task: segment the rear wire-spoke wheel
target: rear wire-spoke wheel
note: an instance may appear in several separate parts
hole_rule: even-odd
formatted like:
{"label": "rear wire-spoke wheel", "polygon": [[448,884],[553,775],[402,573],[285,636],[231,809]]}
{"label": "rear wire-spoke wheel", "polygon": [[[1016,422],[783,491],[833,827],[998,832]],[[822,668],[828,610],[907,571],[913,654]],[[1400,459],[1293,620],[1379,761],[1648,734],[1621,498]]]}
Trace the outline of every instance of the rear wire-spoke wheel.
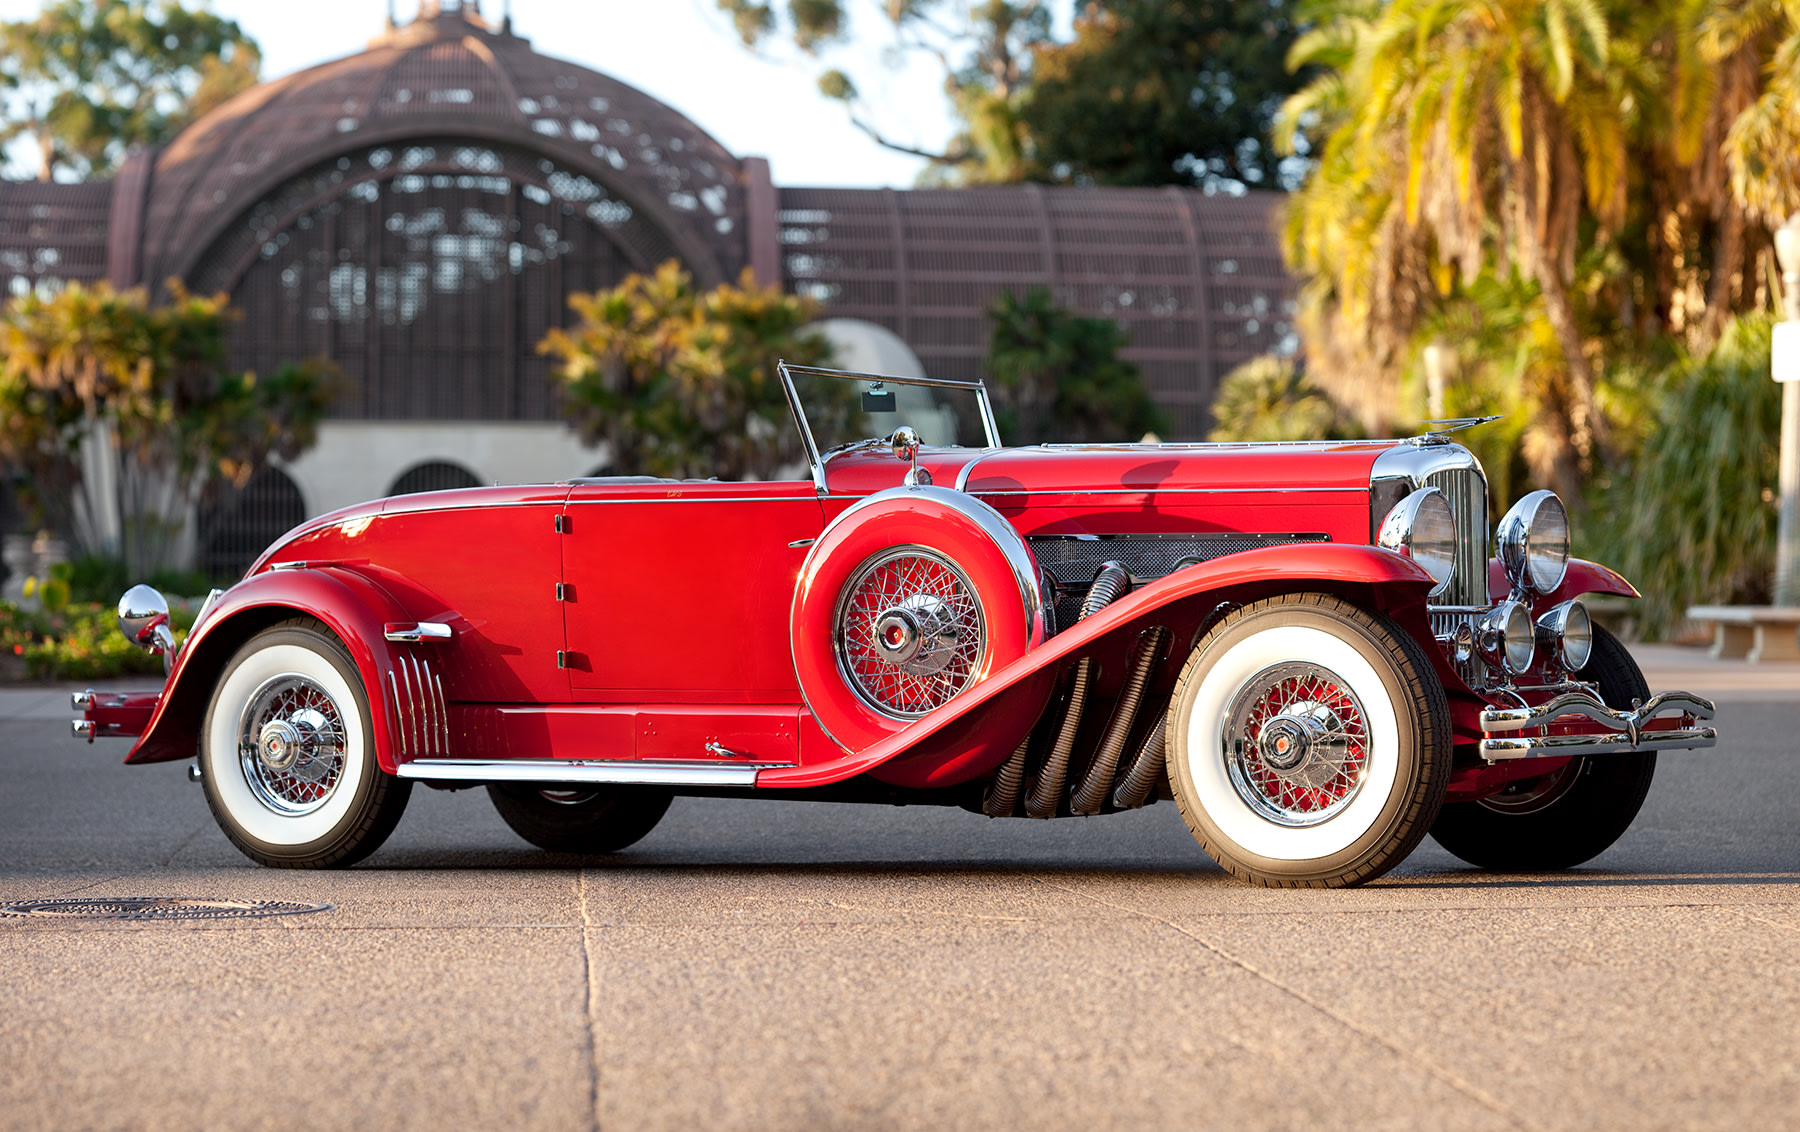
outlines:
{"label": "rear wire-spoke wheel", "polygon": [[411,782],[384,773],[377,763],[367,700],[359,674],[339,640],[322,624],[311,619],[294,619],[260,633],[245,644],[227,666],[214,691],[202,732],[200,759],[208,804],[224,833],[243,853],[260,863],[276,867],[317,868],[349,865],[373,852],[394,831],[410,795]]}
{"label": "rear wire-spoke wheel", "polygon": [[835,640],[844,677],[866,703],[884,714],[903,719],[917,718],[943,705],[967,687],[981,667],[986,639],[983,612],[962,568],[945,556],[920,546],[902,546],[874,556],[859,569],[844,590],[836,618]]}
{"label": "rear wire-spoke wheel", "polygon": [[[1455,856],[1478,867],[1501,871],[1552,871],[1575,867],[1603,853],[1628,830],[1647,797],[1657,763],[1655,752],[1628,752],[1570,759],[1545,774],[1514,782],[1492,797],[1445,806],[1432,829],[1432,837]],[[1597,684],[1604,703],[1623,711],[1650,696],[1649,686],[1626,647],[1607,631],[1596,625],[1589,664],[1576,675]]]}
{"label": "rear wire-spoke wheel", "polygon": [[593,786],[496,783],[487,786],[492,803],[506,824],[529,843],[548,851],[578,854],[603,854],[617,852],[639,841],[657,825],[670,807],[673,793],[652,787],[609,785]]}
{"label": "rear wire-spoke wheel", "polygon": [[1427,657],[1413,638],[1385,618],[1326,594],[1293,594],[1263,600],[1229,613],[1197,644],[1177,683],[1168,721],[1169,774],[1173,793],[1192,833],[1211,857],[1240,879],[1264,886],[1333,887],[1366,882],[1393,867],[1416,847],[1442,805],[1452,754],[1448,702]]}

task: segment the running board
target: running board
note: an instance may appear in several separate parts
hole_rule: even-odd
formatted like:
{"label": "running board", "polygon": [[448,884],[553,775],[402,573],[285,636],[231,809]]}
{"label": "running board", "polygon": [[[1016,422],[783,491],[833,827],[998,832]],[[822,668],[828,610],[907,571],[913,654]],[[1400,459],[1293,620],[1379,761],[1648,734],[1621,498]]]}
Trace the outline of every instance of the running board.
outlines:
{"label": "running board", "polygon": [[475,760],[426,758],[400,764],[396,773],[403,778],[442,781],[727,786],[754,786],[760,770],[793,765],[772,763],[727,763],[669,760],[647,761],[609,760]]}

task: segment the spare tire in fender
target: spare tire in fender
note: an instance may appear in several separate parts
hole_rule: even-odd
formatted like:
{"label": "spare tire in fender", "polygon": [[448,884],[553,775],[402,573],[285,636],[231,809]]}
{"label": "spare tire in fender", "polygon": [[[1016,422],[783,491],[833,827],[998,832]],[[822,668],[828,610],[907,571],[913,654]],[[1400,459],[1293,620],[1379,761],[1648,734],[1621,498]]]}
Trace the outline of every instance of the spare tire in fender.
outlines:
{"label": "spare tire in fender", "polygon": [[801,692],[816,721],[839,746],[856,753],[896,733],[1042,643],[1047,634],[1039,569],[1025,540],[996,510],[971,496],[940,486],[907,486],[872,494],[836,517],[810,550],[799,574],[790,614],[791,649]]}

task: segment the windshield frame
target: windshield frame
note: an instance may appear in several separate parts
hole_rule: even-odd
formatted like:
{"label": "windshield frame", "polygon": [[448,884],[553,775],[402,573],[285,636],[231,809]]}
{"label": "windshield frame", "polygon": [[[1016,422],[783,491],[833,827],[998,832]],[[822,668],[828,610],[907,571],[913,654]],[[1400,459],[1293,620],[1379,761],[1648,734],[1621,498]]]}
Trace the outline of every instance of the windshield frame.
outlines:
{"label": "windshield frame", "polygon": [[[828,494],[824,458],[817,444],[791,374],[805,374],[833,378],[889,384],[956,389],[972,392],[976,397],[987,447],[978,451],[992,451],[1002,447],[988,391],[984,382],[921,377],[907,377],[807,366],[790,365],[783,360],[778,360],[777,370],[808,459],[816,491],[821,496]],[[866,438],[880,443],[885,438]]]}

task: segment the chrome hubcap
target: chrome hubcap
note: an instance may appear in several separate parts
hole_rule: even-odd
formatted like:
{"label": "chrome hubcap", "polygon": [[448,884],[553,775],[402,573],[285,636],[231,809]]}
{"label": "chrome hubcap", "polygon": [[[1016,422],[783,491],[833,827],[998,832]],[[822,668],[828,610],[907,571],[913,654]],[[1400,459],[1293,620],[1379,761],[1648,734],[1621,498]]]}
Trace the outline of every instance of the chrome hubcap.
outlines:
{"label": "chrome hubcap", "polygon": [[968,580],[951,560],[922,547],[898,547],[869,560],[847,583],[836,614],[836,651],[846,681],[864,701],[888,716],[912,719],[942,705],[965,688],[979,669],[986,649],[983,614]]}
{"label": "chrome hubcap", "polygon": [[1368,753],[1366,718],[1358,700],[1341,679],[1324,667],[1302,661],[1273,666],[1253,676],[1235,695],[1226,714],[1223,748],[1230,779],[1239,796],[1257,815],[1283,826],[1310,826],[1329,820],[1347,806],[1363,782]]}
{"label": "chrome hubcap", "polygon": [[240,719],[240,767],[253,796],[268,810],[284,816],[301,816],[318,810],[329,800],[341,780],[347,752],[345,712],[322,686],[300,674],[283,674],[266,682],[251,695]]}

